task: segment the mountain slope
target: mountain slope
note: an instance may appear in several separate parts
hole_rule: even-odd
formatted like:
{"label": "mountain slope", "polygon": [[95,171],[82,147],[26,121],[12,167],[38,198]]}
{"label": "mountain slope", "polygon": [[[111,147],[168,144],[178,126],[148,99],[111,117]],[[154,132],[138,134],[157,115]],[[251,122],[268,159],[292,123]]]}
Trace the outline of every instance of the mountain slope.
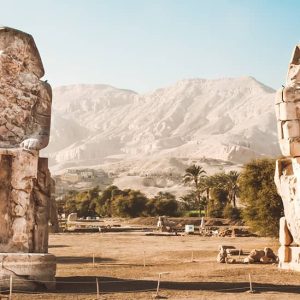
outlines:
{"label": "mountain slope", "polygon": [[157,90],[152,93],[140,95],[132,91],[119,89],[106,85],[77,85],[54,88],[53,117],[50,145],[43,152],[49,156],[53,169],[58,169],[66,167],[96,165],[128,161],[133,165],[137,162],[157,161],[174,158],[191,158],[195,159],[206,158],[218,159],[235,163],[243,163],[254,157],[269,156],[275,156],[279,154],[276,132],[276,124],[273,105],[274,90],[263,85],[251,77],[229,78],[215,80],[193,79],[180,81],[169,87]]}

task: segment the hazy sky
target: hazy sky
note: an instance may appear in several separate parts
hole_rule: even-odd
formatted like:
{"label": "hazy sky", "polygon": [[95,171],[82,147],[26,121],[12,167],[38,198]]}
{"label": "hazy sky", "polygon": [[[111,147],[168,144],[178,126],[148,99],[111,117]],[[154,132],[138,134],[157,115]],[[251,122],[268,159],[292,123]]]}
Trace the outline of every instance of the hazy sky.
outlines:
{"label": "hazy sky", "polygon": [[207,78],[232,77],[250,75],[275,89],[284,83],[287,67],[294,45],[300,41],[300,2],[287,0],[206,0],[47,0],[0,0],[0,24],[16,28],[32,34],[40,51],[46,71],[45,77],[55,86],[74,83],[105,83],[142,92],[169,85],[180,79],[200,77]]}

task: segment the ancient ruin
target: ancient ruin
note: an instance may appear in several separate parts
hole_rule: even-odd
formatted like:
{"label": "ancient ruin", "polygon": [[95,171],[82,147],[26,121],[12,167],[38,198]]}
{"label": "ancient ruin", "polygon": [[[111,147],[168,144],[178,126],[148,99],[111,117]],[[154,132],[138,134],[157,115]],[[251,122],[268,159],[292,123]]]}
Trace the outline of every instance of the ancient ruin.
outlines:
{"label": "ancient ruin", "polygon": [[0,30],[0,166],[0,195],[1,199],[0,206],[0,258],[1,262],[0,279],[4,279],[13,275],[15,288],[21,287],[28,289],[34,289],[43,285],[49,289],[55,288],[55,278],[56,266],[55,257],[48,253],[48,226],[51,197],[51,177],[48,168],[48,159],[39,157],[39,150],[47,146],[49,140],[52,96],[50,84],[39,79],[44,76],[44,70],[40,56],[32,36],[23,32],[11,28],[3,27]]}
{"label": "ancient ruin", "polygon": [[294,50],[287,74],[286,86],[277,91],[275,104],[280,148],[284,158],[277,160],[276,165],[275,181],[278,192],[281,196],[283,201],[285,217],[282,217],[280,221],[280,236],[279,240],[281,245],[278,252],[279,258],[279,267],[285,269],[300,270],[300,237],[300,45],[297,45]]}

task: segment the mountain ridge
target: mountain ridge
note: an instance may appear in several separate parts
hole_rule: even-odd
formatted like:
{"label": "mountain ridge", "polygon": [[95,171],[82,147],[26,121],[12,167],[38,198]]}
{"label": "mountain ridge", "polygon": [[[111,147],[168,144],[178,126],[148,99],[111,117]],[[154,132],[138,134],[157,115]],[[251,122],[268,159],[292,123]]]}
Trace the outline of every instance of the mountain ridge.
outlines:
{"label": "mountain ridge", "polygon": [[119,89],[109,85],[99,84],[88,85],[84,84],[57,87],[53,89],[53,118],[50,145],[42,152],[50,158],[50,165],[53,170],[58,170],[66,167],[109,164],[112,159],[121,162],[134,159],[139,163],[154,159],[158,161],[167,158],[189,158],[198,159],[203,157],[222,160],[237,164],[246,162],[255,157],[275,156],[280,154],[277,140],[275,114],[273,106],[274,90],[251,77],[247,76],[235,78],[207,79],[194,78],[181,80],[165,88],[160,88],[144,94],[139,94],[131,90]]}

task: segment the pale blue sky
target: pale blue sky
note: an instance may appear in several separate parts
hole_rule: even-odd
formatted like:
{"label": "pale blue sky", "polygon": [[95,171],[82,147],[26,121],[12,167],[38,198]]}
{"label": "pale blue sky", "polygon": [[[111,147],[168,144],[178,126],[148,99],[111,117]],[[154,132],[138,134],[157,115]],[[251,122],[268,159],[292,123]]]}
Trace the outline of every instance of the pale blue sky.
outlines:
{"label": "pale blue sky", "polygon": [[11,0],[0,0],[0,24],[16,28],[32,34],[40,51],[46,71],[46,77],[53,86],[76,83],[103,83],[144,92],[169,85],[181,79],[192,78],[211,78],[244,76],[249,75],[274,88],[280,87],[284,82],[288,63],[294,46],[300,40],[300,2],[289,0],[172,0]]}

